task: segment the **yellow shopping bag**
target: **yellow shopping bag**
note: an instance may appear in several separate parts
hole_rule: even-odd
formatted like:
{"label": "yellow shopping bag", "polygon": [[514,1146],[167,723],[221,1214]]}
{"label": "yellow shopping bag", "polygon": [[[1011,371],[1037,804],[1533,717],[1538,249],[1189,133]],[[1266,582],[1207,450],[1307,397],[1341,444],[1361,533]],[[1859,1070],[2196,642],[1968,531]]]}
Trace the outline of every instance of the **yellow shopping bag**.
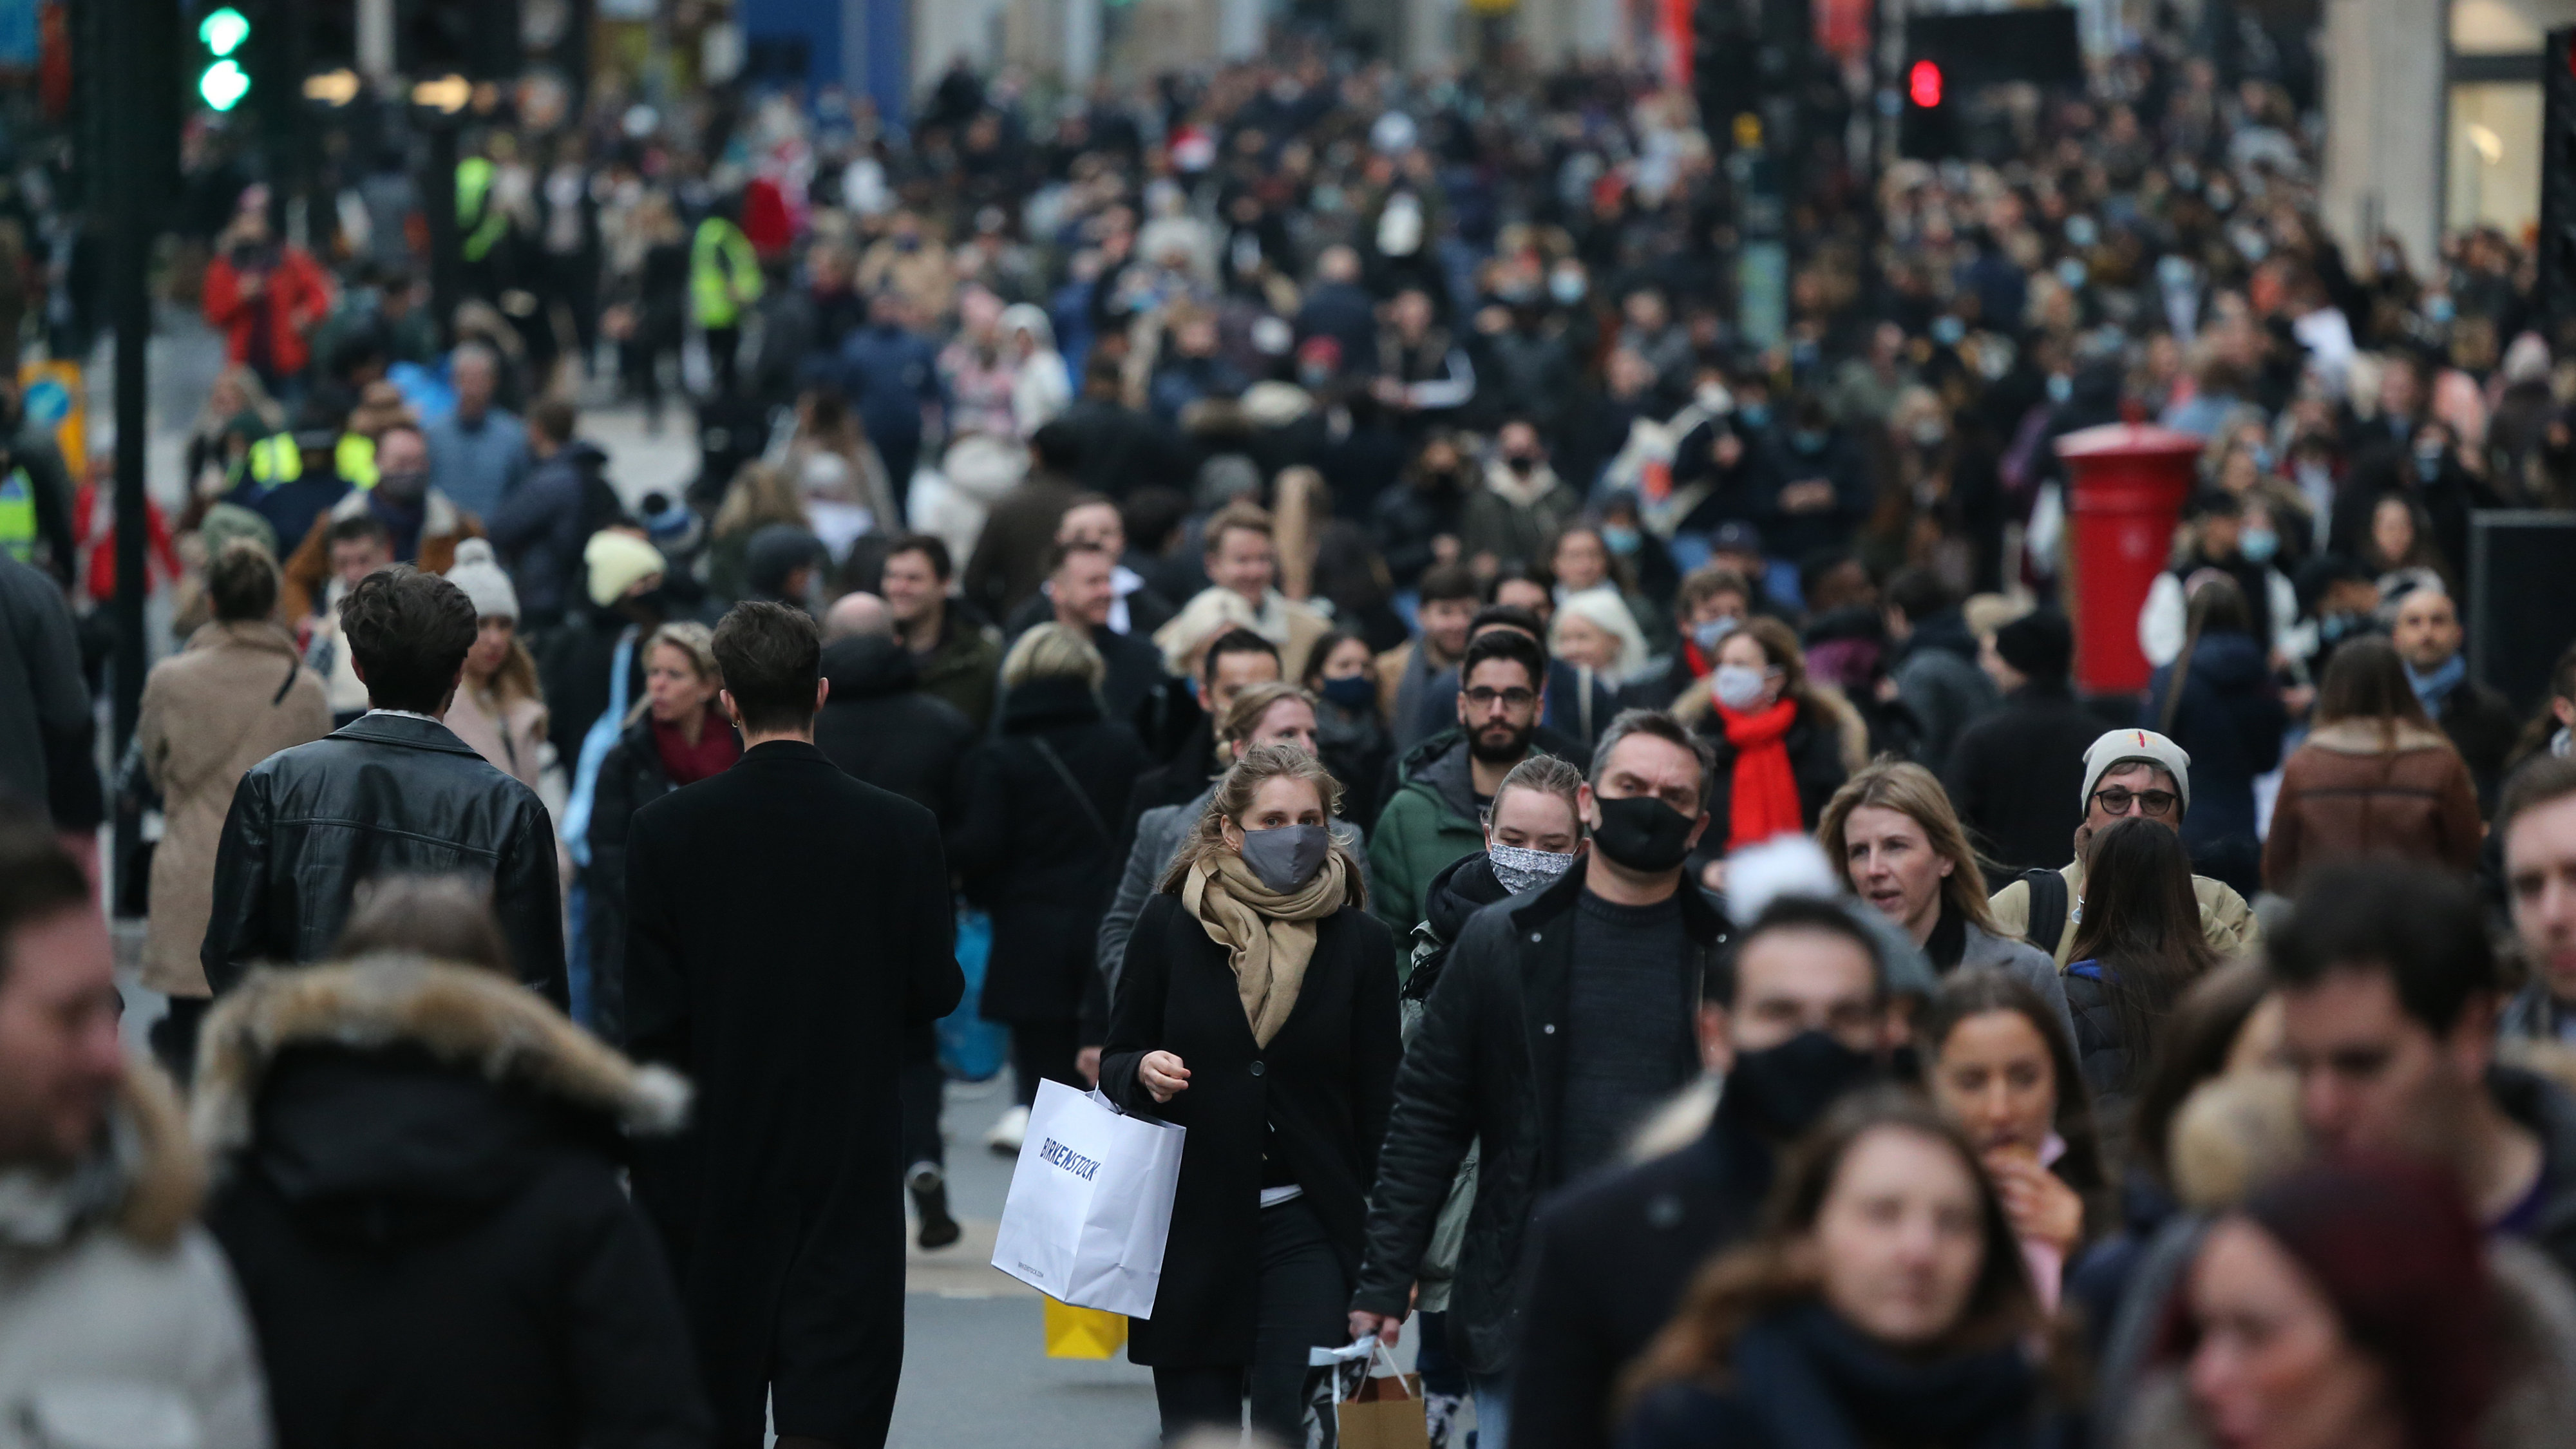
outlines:
{"label": "yellow shopping bag", "polygon": [[1072,1306],[1047,1297],[1044,1301],[1046,1356],[1053,1358],[1106,1360],[1114,1356],[1127,1340],[1128,1320],[1126,1315]]}

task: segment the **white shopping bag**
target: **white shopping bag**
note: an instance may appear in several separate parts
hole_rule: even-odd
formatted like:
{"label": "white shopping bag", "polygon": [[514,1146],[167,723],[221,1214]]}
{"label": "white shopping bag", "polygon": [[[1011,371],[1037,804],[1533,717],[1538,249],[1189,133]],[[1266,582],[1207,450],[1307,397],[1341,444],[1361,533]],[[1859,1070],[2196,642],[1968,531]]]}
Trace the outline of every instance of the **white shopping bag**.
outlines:
{"label": "white shopping bag", "polygon": [[1180,1167],[1185,1128],[1123,1113],[1099,1091],[1086,1094],[1052,1080],[1041,1081],[998,1230],[992,1266],[1066,1304],[1149,1319],[1155,1299]]}

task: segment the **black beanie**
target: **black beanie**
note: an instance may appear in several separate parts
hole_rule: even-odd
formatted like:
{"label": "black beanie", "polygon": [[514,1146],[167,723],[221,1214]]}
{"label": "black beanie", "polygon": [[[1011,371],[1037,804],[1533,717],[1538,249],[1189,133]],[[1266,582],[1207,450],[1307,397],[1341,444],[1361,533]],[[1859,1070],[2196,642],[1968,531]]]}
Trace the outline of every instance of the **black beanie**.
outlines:
{"label": "black beanie", "polygon": [[2002,626],[1995,634],[1996,654],[2017,671],[2035,681],[2064,681],[2071,668],[2073,641],[2070,627],[2064,615],[2053,612],[2033,612]]}

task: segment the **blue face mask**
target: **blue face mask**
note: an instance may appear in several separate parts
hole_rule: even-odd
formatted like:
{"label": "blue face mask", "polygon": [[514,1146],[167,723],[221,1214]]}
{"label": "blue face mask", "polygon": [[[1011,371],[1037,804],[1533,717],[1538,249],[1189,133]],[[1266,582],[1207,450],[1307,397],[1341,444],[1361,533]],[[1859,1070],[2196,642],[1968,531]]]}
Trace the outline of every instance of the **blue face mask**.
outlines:
{"label": "blue face mask", "polygon": [[1713,657],[1723,641],[1739,627],[1740,621],[1728,615],[1694,625],[1692,629],[1692,641],[1703,655]]}
{"label": "blue face mask", "polygon": [[1761,428],[1767,426],[1770,420],[1770,409],[1766,403],[1743,403],[1737,410],[1737,418],[1748,428]]}
{"label": "blue face mask", "polygon": [[1376,700],[1377,691],[1373,682],[1364,674],[1336,678],[1327,678],[1322,681],[1320,694],[1326,701],[1345,710],[1358,711],[1370,708]]}
{"label": "blue face mask", "polygon": [[2194,277],[2193,265],[2181,255],[2168,254],[2157,263],[2158,278],[2164,287],[2171,290],[2178,290],[2189,285]]}
{"label": "blue face mask", "polygon": [[2056,265],[2055,272],[2061,283],[2070,289],[2081,289],[2089,278],[2088,266],[2080,259],[2067,256]]}
{"label": "blue face mask", "polygon": [[1792,434],[1792,444],[1799,452],[1810,454],[1818,452],[1824,449],[1828,441],[1827,435],[1821,432],[1806,430],[1799,430]]}
{"label": "blue face mask", "polygon": [[1582,300],[1586,292],[1586,280],[1582,274],[1573,272],[1559,272],[1551,275],[1549,282],[1549,292],[1552,298],[1562,305],[1571,305]]}
{"label": "blue face mask", "polygon": [[2062,374],[2053,374],[2048,377],[2046,385],[2047,395],[2053,403],[2063,404],[2072,396],[2072,378]]}
{"label": "blue face mask", "polygon": [[1612,554],[1624,557],[1634,555],[1640,549],[1642,541],[1639,531],[1635,528],[1615,525],[1604,525],[1600,531],[1604,545]]}
{"label": "blue face mask", "polygon": [[2270,529],[2249,529],[2242,532],[2239,545],[2241,554],[2248,560],[2258,564],[2268,562],[2276,555],[2279,543],[2278,535]]}
{"label": "blue face mask", "polygon": [[1930,327],[1931,336],[1940,345],[1954,347],[1963,340],[1966,334],[1965,322],[1958,317],[1945,315],[1934,319]]}

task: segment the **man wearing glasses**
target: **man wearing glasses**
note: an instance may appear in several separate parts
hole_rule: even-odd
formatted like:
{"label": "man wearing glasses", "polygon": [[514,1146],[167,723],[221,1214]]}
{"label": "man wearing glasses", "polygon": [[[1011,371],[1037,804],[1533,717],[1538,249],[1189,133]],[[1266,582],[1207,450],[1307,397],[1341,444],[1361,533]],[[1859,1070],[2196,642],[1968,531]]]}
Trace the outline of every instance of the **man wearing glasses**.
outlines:
{"label": "man wearing glasses", "polygon": [[1380,814],[1370,840],[1371,906],[1403,942],[1422,918],[1422,894],[1435,875],[1457,859],[1485,848],[1481,819],[1502,779],[1532,752],[1548,658],[1535,639],[1513,628],[1492,626],[1472,638],[1461,663],[1456,701],[1457,729],[1431,737],[1406,756],[1401,767],[1402,782]]}
{"label": "man wearing glasses", "polygon": [[[2060,871],[2030,870],[1995,893],[1990,902],[2000,933],[2022,936],[2053,955],[2061,969],[2066,965],[2081,916],[2086,848],[2094,832],[2123,816],[2140,815],[2178,831],[2190,804],[2189,757],[2170,737],[2133,727],[2104,733],[2086,750],[2082,800],[2084,816],[2073,838],[2074,859]],[[2195,874],[2193,882],[2204,934],[2211,948],[2225,959],[2260,946],[2262,933],[2250,906],[2234,889],[2219,881]]]}

